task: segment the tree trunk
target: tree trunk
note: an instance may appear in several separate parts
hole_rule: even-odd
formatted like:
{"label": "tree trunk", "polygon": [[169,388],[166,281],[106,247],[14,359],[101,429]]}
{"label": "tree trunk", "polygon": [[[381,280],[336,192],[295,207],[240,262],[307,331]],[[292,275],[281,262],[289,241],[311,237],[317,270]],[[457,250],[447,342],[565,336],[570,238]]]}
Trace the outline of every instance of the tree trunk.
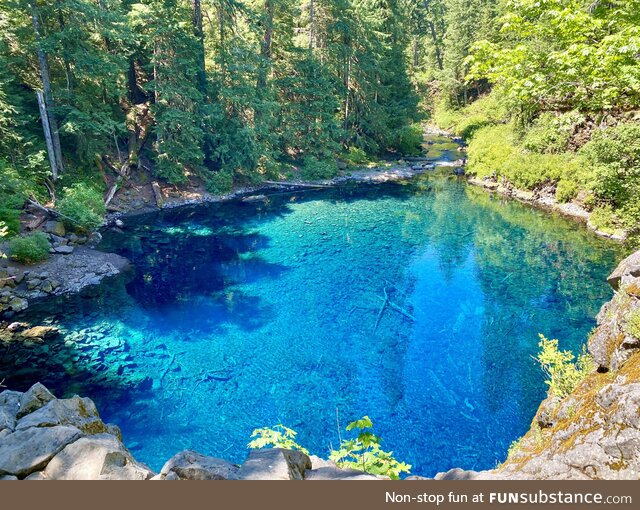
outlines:
{"label": "tree trunk", "polygon": [[37,48],[37,54],[40,68],[41,82],[43,87],[44,99],[51,136],[51,141],[58,174],[64,170],[57,122],[53,113],[54,102],[52,97],[50,77],[47,59],[45,54],[40,44],[41,38],[37,10],[34,4],[30,4],[32,21]]}
{"label": "tree trunk", "polygon": [[315,24],[315,7],[314,0],[309,0],[309,50],[313,50],[315,46],[316,29]]}
{"label": "tree trunk", "polygon": [[266,88],[268,72],[271,65],[272,36],[273,32],[273,23],[274,9],[273,0],[265,0],[264,5],[264,31],[261,43],[261,48],[260,55],[263,61],[259,72],[257,85],[259,89]]}
{"label": "tree trunk", "polygon": [[[442,53],[441,42],[439,41],[435,25],[435,19],[429,19],[427,23],[428,23],[433,44],[438,67],[439,70],[443,71],[443,58]],[[431,0],[424,0],[423,3],[427,15],[431,14]]]}
{"label": "tree trunk", "polygon": [[44,97],[42,91],[36,91],[40,113],[46,144],[48,156],[52,172],[54,182],[58,176],[58,171],[51,133]]}
{"label": "tree trunk", "polygon": [[192,21],[194,33],[198,41],[198,87],[201,93],[206,97],[207,91],[206,66],[205,59],[204,36],[202,18],[201,0],[192,0]]}

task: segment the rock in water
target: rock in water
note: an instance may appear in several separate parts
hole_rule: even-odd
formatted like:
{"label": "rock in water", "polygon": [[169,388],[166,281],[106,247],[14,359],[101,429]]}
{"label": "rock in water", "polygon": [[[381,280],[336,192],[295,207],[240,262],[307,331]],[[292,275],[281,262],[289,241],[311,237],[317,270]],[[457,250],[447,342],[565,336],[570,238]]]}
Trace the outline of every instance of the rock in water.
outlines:
{"label": "rock in water", "polygon": [[237,474],[239,479],[262,480],[300,480],[304,479],[304,474],[306,470],[311,469],[311,462],[308,456],[302,452],[277,448],[265,449],[252,450],[249,456],[241,466]]}
{"label": "rock in water", "polygon": [[58,334],[59,332],[58,328],[51,326],[36,326],[25,330],[20,333],[21,336],[27,339],[44,339],[52,337]]}
{"label": "rock in water", "polygon": [[44,471],[44,475],[47,479],[62,480],[145,480],[151,478],[154,474],[149,468],[137,462],[117,438],[109,434],[100,434],[81,438],[67,446],[50,461]]}
{"label": "rock in water", "polygon": [[194,451],[186,450],[177,454],[164,464],[160,474],[159,479],[201,480],[215,480],[236,479],[239,467],[224,460],[206,456]]}

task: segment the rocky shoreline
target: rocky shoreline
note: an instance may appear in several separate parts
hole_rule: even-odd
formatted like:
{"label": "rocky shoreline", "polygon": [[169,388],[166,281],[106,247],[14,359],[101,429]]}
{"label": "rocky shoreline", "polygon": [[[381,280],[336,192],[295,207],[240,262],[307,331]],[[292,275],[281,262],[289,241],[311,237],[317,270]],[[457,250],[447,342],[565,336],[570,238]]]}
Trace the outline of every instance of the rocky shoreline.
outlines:
{"label": "rocky shoreline", "polygon": [[532,205],[543,209],[555,211],[565,216],[583,223],[597,235],[619,242],[624,241],[627,237],[626,233],[616,234],[605,232],[596,228],[589,220],[590,216],[590,212],[579,204],[574,202],[562,203],[558,202],[555,198],[555,190],[552,188],[545,188],[534,191],[527,191],[516,188],[506,181],[500,182],[494,179],[481,179],[470,175],[467,180],[470,184],[481,187],[488,191],[497,193]]}
{"label": "rocky shoreline", "polygon": [[23,393],[9,390],[0,393],[0,480],[304,480],[373,480],[382,478],[359,471],[339,468],[332,462],[297,451],[278,448],[251,450],[246,460],[240,465],[189,450],[179,452],[165,463],[161,471],[157,473],[135,459],[123,443],[121,433],[117,426],[103,423],[93,402],[89,399],[76,396],[68,399],[57,399],[39,382]]}

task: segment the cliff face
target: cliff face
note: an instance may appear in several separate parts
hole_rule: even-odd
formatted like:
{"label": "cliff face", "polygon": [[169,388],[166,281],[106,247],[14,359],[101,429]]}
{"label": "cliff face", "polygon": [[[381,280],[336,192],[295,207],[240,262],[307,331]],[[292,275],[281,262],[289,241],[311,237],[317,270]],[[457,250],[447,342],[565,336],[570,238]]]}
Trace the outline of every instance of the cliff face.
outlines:
{"label": "cliff face", "polygon": [[608,279],[616,291],[614,298],[603,306],[597,318],[598,324],[589,339],[589,351],[593,356],[596,367],[571,394],[562,399],[551,395],[543,401],[528,432],[513,448],[507,462],[489,474],[502,478],[567,479],[638,479],[640,475],[640,250],[624,260]]}

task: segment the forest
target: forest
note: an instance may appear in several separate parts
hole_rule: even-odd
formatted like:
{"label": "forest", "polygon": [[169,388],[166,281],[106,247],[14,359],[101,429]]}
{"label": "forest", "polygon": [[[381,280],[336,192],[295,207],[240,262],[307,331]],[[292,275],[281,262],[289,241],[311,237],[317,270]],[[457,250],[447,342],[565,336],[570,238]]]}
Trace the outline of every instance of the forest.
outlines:
{"label": "forest", "polygon": [[339,164],[357,166],[372,160],[418,153],[424,124],[431,122],[468,140],[468,173],[504,179],[523,190],[552,186],[559,201],[577,200],[592,212],[592,222],[604,231],[638,232],[640,212],[640,0],[0,0],[0,225],[5,236],[20,231],[19,215],[25,204],[47,204],[82,229],[97,228],[114,193],[132,183],[157,179],[179,186],[198,183],[214,194],[271,179],[318,180],[336,175]]}

